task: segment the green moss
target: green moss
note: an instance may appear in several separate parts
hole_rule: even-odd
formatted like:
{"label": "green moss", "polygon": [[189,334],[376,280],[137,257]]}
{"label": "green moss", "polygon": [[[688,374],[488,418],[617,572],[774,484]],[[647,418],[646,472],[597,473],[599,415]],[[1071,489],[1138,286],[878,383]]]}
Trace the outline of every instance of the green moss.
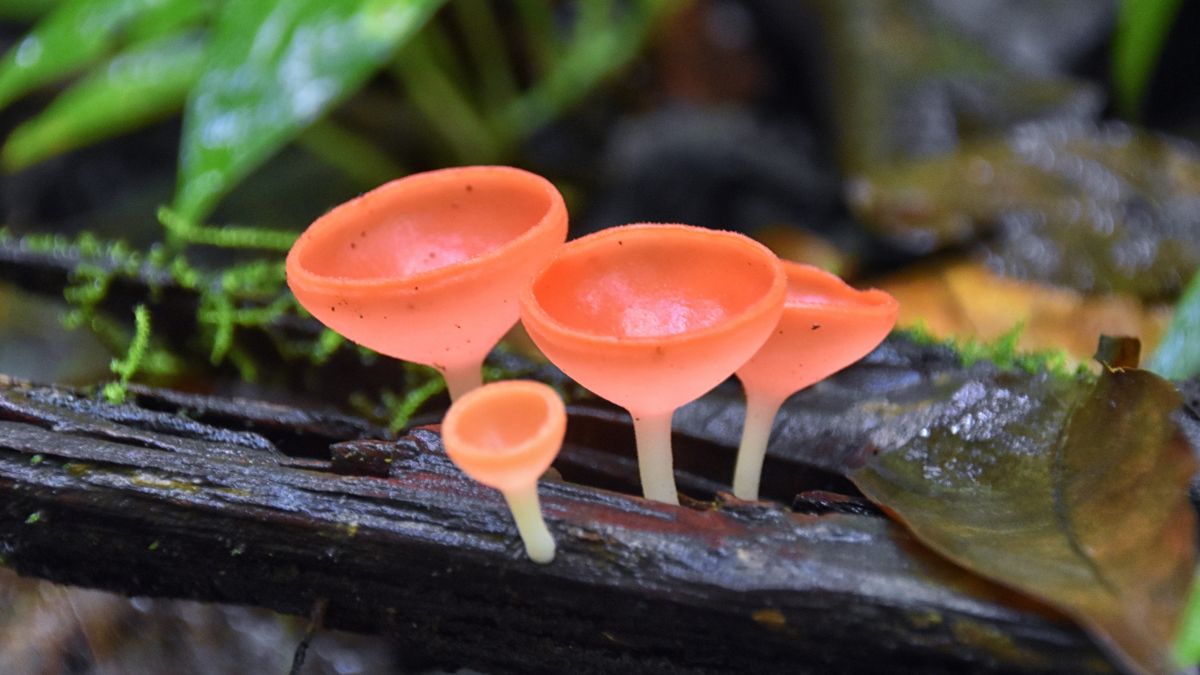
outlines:
{"label": "green moss", "polygon": [[[241,329],[269,329],[287,315],[299,315],[302,311],[287,289],[283,258],[273,253],[267,258],[241,263],[213,273],[192,266],[185,247],[195,244],[234,249],[256,248],[271,251],[285,251],[296,236],[291,233],[245,228],[221,228],[187,225],[165,209],[160,215],[168,234],[168,241],[141,253],[122,241],[104,242],[88,232],[73,238],[57,235],[32,234],[15,239],[9,230],[0,228],[0,240],[32,252],[82,258],[71,273],[63,295],[70,308],[62,320],[67,328],[89,328],[116,353],[125,353],[112,364],[118,379],[105,387],[102,393],[111,401],[122,401],[127,382],[137,376],[168,376],[179,372],[183,359],[158,345],[149,331],[149,308],[136,313],[132,332],[99,311],[116,281],[123,278],[150,281],[150,306],[158,300],[164,285],[172,284],[198,295],[196,318],[201,348],[207,350],[210,364],[217,365],[228,362],[234,366],[244,380],[254,381],[262,369],[236,342]],[[314,364],[325,363],[344,342],[335,334],[324,332],[315,340],[293,340],[279,350],[285,358],[302,359]]]}
{"label": "green moss", "polygon": [[43,512],[39,510],[32,513],[24,521],[26,525],[31,525],[36,524],[42,521],[43,517]]}
{"label": "green moss", "polygon": [[[388,432],[395,433],[404,428],[412,417],[430,399],[440,394],[446,390],[446,385],[443,377],[433,369],[422,366],[415,366],[411,369],[415,371],[424,370],[430,371],[410,376],[412,380],[421,382],[415,386],[409,386],[404,397],[398,400],[394,397],[388,402],[393,409],[388,424]],[[405,370],[409,370],[407,363]]]}
{"label": "green moss", "polygon": [[296,233],[249,227],[233,227],[229,226],[217,227],[196,224],[186,220],[167,207],[161,207],[158,212],[158,219],[167,231],[168,241],[178,246],[197,245],[205,245],[228,249],[251,249],[287,251],[297,237]]}
{"label": "green moss", "polygon": [[992,341],[982,341],[975,338],[937,338],[924,323],[919,322],[913,326],[895,331],[895,333],[920,345],[933,345],[946,347],[955,352],[964,367],[969,367],[980,361],[990,361],[1003,370],[1021,370],[1031,373],[1048,373],[1059,378],[1074,378],[1091,372],[1084,364],[1071,369],[1069,355],[1063,350],[1040,350],[1023,352],[1018,349],[1019,339],[1024,329],[1024,323],[1020,322]]}
{"label": "green moss", "polygon": [[62,467],[73,477],[77,478],[85,476],[91,471],[92,467],[91,464],[79,462],[69,462]]}
{"label": "green moss", "polygon": [[[428,402],[447,390],[443,376],[436,370],[427,366],[405,362],[404,367],[405,373],[404,394],[400,395],[389,389],[381,390],[377,400],[360,391],[351,396],[350,404],[360,415],[387,425],[389,432],[395,434],[408,426],[411,420]],[[506,369],[485,363],[482,369],[482,378],[485,383],[527,376],[528,373]],[[496,351],[504,351],[507,347],[501,342]],[[364,358],[378,356],[371,352],[366,352]],[[565,400],[571,400],[565,393],[560,391]],[[337,345],[343,340],[338,336]]]}
{"label": "green moss", "polygon": [[126,397],[128,384],[130,380],[141,368],[149,347],[150,332],[151,328],[149,312],[144,305],[139,304],[134,310],[135,322],[135,333],[124,358],[113,360],[110,365],[112,372],[117,375],[118,379],[105,385],[103,389],[103,396],[111,403],[123,403]]}
{"label": "green moss", "polygon": [[131,484],[141,487],[151,488],[155,490],[175,490],[190,493],[196,493],[200,491],[200,486],[184,480],[177,480],[163,477],[159,475],[139,470],[134,470],[127,473]]}

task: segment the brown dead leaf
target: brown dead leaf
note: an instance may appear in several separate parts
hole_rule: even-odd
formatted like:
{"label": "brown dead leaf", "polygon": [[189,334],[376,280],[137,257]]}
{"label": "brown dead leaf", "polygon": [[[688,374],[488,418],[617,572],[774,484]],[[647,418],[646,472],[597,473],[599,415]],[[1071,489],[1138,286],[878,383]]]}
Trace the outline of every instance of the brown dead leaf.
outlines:
{"label": "brown dead leaf", "polygon": [[1162,337],[1170,320],[1171,308],[1165,305],[1147,305],[1131,295],[1088,296],[1076,291],[998,276],[981,263],[957,260],[915,268],[879,282],[878,286],[895,296],[900,302],[899,327],[909,327],[921,322],[937,337],[976,337],[985,341],[993,340],[1008,332],[1018,323],[1025,324],[1017,346],[1020,351],[1063,349],[1078,363],[1088,362],[1101,334],[1137,336],[1141,340],[1144,354],[1152,352]]}

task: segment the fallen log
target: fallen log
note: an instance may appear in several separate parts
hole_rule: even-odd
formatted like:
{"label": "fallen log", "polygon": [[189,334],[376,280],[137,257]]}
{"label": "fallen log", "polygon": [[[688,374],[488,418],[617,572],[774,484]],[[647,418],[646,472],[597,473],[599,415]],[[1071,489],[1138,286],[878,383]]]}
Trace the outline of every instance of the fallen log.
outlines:
{"label": "fallen log", "polygon": [[[799,672],[1107,672],[1112,669],[1081,632],[1052,611],[945,563],[860,499],[842,478],[806,467],[794,467],[800,513],[773,502],[740,502],[724,495],[674,508],[636,498],[636,466],[625,420],[602,408],[574,408],[568,442],[556,467],[566,480],[543,480],[541,491],[547,520],[560,545],[557,559],[545,567],[527,561],[501,496],[466,479],[447,461],[434,428],[418,428],[396,441],[371,439],[381,431],[353,418],[249,402],[135,388],[130,405],[110,406],[77,391],[6,381],[0,384],[0,554],[4,564],[25,575],[124,593],[255,605],[302,616],[326,600],[325,626],[393,637],[406,652],[430,661],[493,672],[666,673]],[[678,481],[685,494],[705,494],[724,479],[701,468],[682,470]],[[730,451],[695,439],[676,438],[690,453]]]}

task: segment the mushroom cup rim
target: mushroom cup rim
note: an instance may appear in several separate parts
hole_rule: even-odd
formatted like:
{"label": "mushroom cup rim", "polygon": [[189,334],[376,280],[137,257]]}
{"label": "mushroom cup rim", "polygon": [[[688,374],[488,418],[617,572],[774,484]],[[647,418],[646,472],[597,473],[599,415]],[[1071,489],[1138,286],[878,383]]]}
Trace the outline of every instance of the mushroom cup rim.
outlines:
{"label": "mushroom cup rim", "polygon": [[[676,223],[632,223],[602,230],[565,243],[550,261],[539,270],[532,282],[525,287],[520,297],[522,322],[535,322],[534,330],[553,334],[556,339],[572,341],[584,345],[639,348],[692,343],[733,332],[763,315],[778,311],[786,297],[787,280],[782,261],[766,246],[746,235],[737,232]],[[607,243],[610,239],[629,235],[638,236],[651,231],[676,233],[724,240],[765,255],[775,272],[770,287],[743,311],[703,328],[668,335],[628,337],[609,335],[582,330],[568,326],[551,315],[538,301],[534,289],[541,276],[561,259]]]}
{"label": "mushroom cup rim", "polygon": [[856,288],[837,275],[817,266],[788,260],[782,260],[790,289],[794,273],[803,273],[821,277],[822,281],[837,286],[849,296],[855,298],[854,302],[823,303],[817,302],[792,302],[785,299],[784,312],[795,309],[819,309],[823,312],[864,316],[885,316],[897,312],[900,303],[890,293],[878,288]]}
{"label": "mushroom cup rim", "polygon": [[[315,291],[336,292],[379,293],[406,290],[413,287],[434,287],[454,280],[485,274],[495,263],[560,222],[565,226],[568,215],[562,195],[548,179],[532,172],[515,167],[499,165],[473,165],[439,169],[412,174],[390,181],[334,207],[312,222],[291,247],[286,258],[286,269],[289,285],[296,284]],[[347,212],[365,208],[368,203],[398,191],[440,183],[460,185],[471,179],[482,180],[489,176],[508,175],[526,181],[531,191],[538,190],[549,199],[548,207],[537,222],[514,238],[491,250],[463,261],[405,276],[384,276],[376,278],[359,278],[324,275],[312,271],[301,262],[311,246],[322,243],[329,231],[362,226],[353,224],[357,218],[347,217]]]}
{"label": "mushroom cup rim", "polygon": [[[542,447],[548,440],[560,443],[565,431],[567,413],[564,402],[553,387],[535,380],[508,380],[485,384],[464,394],[451,406],[441,424],[443,442],[448,427],[459,443],[454,443],[456,450],[452,453],[447,449],[448,454],[490,464],[496,464],[512,458],[525,456]],[[535,433],[517,443],[501,449],[487,448],[468,442],[456,433],[458,424],[463,416],[471,413],[473,407],[488,398],[520,395],[533,394],[547,406],[546,413]]]}

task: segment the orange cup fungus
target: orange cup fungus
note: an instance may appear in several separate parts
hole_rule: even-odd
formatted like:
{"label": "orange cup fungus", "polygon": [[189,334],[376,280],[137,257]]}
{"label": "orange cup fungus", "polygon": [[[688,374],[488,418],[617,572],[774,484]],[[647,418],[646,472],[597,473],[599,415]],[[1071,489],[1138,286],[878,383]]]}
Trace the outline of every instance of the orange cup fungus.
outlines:
{"label": "orange cup fungus", "polygon": [[452,399],[480,385],[482,360],[518,317],[517,298],[522,288],[565,240],[568,215],[561,195],[547,179],[519,169],[499,166],[474,166],[431,171],[395,180],[339,206],[313,222],[290,249],[286,265],[288,283],[300,303],[321,322],[352,341],[389,356],[435,367],[445,376]]}
{"label": "orange cup fungus", "polygon": [[521,320],[537,347],[565,373],[596,394],[626,408],[633,416],[644,496],[667,503],[678,503],[672,467],[670,428],[674,409],[714,388],[759,349],[779,320],[787,288],[781,261],[764,246],[740,234],[674,224],[635,224],[604,230],[567,243],[521,295]]}
{"label": "orange cup fungus", "polygon": [[537,491],[537,480],[551,464],[561,448],[566,429],[566,412],[562,401],[551,387],[535,381],[512,380],[484,385],[458,398],[451,406],[442,423],[443,444],[448,455],[461,470],[477,481],[503,492],[529,556],[536,563],[552,562],[555,552],[555,543],[542,518]]}
{"label": "orange cup fungus", "polygon": [[736,371],[747,395],[746,420],[736,466],[733,487],[734,494],[741,499],[757,499],[763,461],[774,419],[784,400],[798,391],[827,377],[859,360],[882,342],[897,321],[898,303],[892,296],[881,290],[856,290],[834,275],[812,266],[786,261],[787,297],[782,316],[774,332],[758,352]]}

